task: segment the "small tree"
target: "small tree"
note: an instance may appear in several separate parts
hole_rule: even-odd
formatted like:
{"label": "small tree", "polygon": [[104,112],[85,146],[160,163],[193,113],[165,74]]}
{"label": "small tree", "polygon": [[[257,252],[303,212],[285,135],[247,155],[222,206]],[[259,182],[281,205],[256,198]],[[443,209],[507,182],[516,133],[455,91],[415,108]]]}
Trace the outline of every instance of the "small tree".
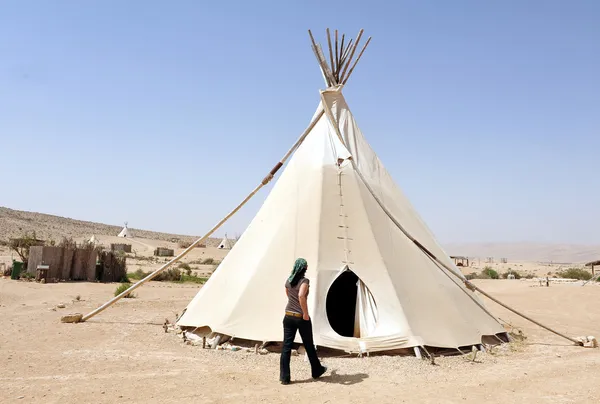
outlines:
{"label": "small tree", "polygon": [[9,248],[18,254],[26,268],[28,262],[30,249],[33,246],[40,245],[40,241],[37,240],[35,230],[30,234],[26,233],[20,238],[11,239],[8,244]]}

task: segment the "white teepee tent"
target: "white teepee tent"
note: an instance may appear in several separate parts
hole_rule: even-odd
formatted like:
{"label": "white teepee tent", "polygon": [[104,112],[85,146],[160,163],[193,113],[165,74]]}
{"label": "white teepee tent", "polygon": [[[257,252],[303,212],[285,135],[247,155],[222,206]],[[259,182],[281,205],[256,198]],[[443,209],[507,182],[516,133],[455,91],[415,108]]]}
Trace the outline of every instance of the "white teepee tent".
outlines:
{"label": "white teepee tent", "polygon": [[382,351],[422,346],[455,348],[482,343],[482,338],[496,336],[506,340],[505,329],[486,309],[478,297],[458,278],[439,263],[456,268],[364,138],[342,94],[342,89],[350,74],[344,76],[347,66],[339,62],[332,69],[323,63],[321,49],[314,45],[329,88],[321,92],[321,102],[313,119],[319,119],[292,158],[248,228],[206,284],[189,304],[177,325],[198,328],[195,332],[206,335],[216,333],[257,341],[282,341],[282,322],[286,301],[284,283],[297,257],[304,257],[309,263],[307,275],[311,283],[309,298],[315,344],[349,352]]}
{"label": "white teepee tent", "polygon": [[129,238],[133,238],[133,233],[129,230],[127,226],[127,222],[126,222],[124,227],[120,233],[119,232],[118,237]]}
{"label": "white teepee tent", "polygon": [[95,236],[96,235],[92,235],[92,237],[87,241],[91,244],[94,244],[95,245],[98,241]]}
{"label": "white teepee tent", "polygon": [[218,249],[231,249],[231,243],[229,239],[228,240],[227,235],[225,235],[218,247]]}

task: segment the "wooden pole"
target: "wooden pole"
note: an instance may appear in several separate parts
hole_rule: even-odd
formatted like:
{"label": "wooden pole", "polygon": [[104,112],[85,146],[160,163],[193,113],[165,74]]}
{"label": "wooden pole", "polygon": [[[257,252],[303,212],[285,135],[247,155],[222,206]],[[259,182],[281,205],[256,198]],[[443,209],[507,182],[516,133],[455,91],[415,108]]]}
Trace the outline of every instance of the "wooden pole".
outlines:
{"label": "wooden pole", "polygon": [[362,28],[359,32],[351,52],[349,56],[348,61],[345,65],[340,78],[343,80],[343,79],[348,68],[351,62],[357,47],[364,31]]}
{"label": "wooden pole", "polygon": [[469,289],[477,291],[491,300],[500,305],[508,310],[548,331],[568,340],[579,346],[583,346],[583,342],[577,340],[573,338],[567,336],[549,327],[544,325],[520,312],[505,304],[498,300],[467,280],[465,280],[464,283]]}
{"label": "wooden pole", "polygon": [[312,34],[311,30],[308,30],[309,35],[313,46],[313,51],[318,62],[321,67],[323,74],[325,77],[327,86],[332,86],[333,84],[337,84],[337,82],[327,67],[327,64],[325,60],[320,47],[316,42]]}
{"label": "wooden pole", "polygon": [[205,240],[217,230],[257,193],[263,186],[269,183],[277,172],[283,165],[293,152],[297,149],[324,114],[324,110],[321,110],[315,117],[306,129],[278,163],[273,168],[269,173],[253,191],[233,210],[216,224],[210,231],[193,243],[176,257],[171,260],[155,271],[139,281],[123,292],[108,301],[96,309],[82,317],[79,322],[84,322],[105,310],[122,298],[158,275],[158,274],[177,262],[186,255],[197,245]]}
{"label": "wooden pole", "polygon": [[340,51],[340,59],[337,67],[337,71],[336,73],[338,77],[343,63],[342,59],[343,55],[344,48],[345,34],[342,34],[341,40]]}
{"label": "wooden pole", "polygon": [[370,36],[367,41],[363,47],[360,53],[357,58],[352,67],[349,71],[347,75],[343,80],[342,84],[346,84],[352,73],[370,42],[372,38]]}
{"label": "wooden pole", "polygon": [[334,71],[334,75],[335,75],[337,80],[339,81],[338,69],[339,63],[339,57],[338,38],[338,31],[336,28],[335,33],[335,66],[333,67]]}
{"label": "wooden pole", "polygon": [[340,62],[340,72],[338,72],[338,74],[340,73],[342,68],[343,68],[347,61],[348,55],[352,46],[353,42],[353,39],[351,39],[348,43],[346,49],[343,50],[343,56]]}
{"label": "wooden pole", "polygon": [[331,68],[335,79],[334,61],[332,45],[330,31],[328,27],[327,29],[327,35],[329,52]]}

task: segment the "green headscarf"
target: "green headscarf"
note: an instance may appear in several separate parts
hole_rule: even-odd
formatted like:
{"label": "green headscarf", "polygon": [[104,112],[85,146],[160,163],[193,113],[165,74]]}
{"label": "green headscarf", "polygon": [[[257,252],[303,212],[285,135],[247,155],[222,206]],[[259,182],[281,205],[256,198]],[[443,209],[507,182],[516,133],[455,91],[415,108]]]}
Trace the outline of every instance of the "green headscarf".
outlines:
{"label": "green headscarf", "polygon": [[295,262],[293,269],[289,277],[288,276],[288,280],[292,285],[296,276],[307,269],[307,261],[303,258],[298,258]]}

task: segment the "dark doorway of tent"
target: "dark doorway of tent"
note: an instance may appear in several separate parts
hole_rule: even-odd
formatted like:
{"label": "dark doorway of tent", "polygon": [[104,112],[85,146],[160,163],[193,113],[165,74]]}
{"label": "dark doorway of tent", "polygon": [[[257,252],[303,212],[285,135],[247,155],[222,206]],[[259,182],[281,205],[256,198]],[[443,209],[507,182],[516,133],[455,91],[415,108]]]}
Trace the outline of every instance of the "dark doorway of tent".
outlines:
{"label": "dark doorway of tent", "polygon": [[377,321],[377,308],[373,297],[370,291],[357,275],[350,268],[346,267],[335,280],[331,285],[327,294],[326,303],[326,310],[329,323],[334,331],[341,336],[359,338],[368,336],[372,332],[376,325]]}

